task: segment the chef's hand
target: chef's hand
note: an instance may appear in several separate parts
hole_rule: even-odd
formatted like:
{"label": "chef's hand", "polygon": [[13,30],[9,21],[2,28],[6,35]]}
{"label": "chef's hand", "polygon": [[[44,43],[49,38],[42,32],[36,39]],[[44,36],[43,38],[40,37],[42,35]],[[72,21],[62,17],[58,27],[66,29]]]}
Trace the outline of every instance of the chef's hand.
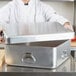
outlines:
{"label": "chef's hand", "polygon": [[0,30],[0,43],[4,43],[3,32],[4,31]]}
{"label": "chef's hand", "polygon": [[71,24],[69,23],[71,22],[65,22],[64,25],[65,28],[73,31],[73,28]]}

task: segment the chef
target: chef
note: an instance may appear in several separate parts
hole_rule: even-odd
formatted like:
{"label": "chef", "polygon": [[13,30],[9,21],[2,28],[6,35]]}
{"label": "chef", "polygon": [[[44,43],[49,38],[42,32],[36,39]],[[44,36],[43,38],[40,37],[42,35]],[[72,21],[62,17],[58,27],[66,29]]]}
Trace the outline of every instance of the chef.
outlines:
{"label": "chef", "polygon": [[[1,31],[6,29],[3,29],[9,26],[10,30],[10,32],[15,32],[13,33],[17,32],[15,30],[11,30],[11,28],[14,29],[13,25],[14,26],[17,26],[22,23],[28,24],[29,23],[33,23],[37,22],[35,23],[44,22],[57,22],[64,26],[66,29],[70,29],[73,30],[71,25],[69,21],[65,18],[62,16],[58,15],[54,9],[50,6],[44,3],[39,0],[13,0],[11,1],[6,5],[0,9],[0,29]],[[0,41],[2,41],[2,38],[0,38]]]}

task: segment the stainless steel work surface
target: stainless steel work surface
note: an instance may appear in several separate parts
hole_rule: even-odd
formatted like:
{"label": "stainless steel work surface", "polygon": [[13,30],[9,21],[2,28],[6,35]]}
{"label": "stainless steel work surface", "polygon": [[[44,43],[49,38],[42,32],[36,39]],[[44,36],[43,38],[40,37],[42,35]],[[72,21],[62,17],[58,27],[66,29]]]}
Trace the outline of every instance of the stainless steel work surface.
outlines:
{"label": "stainless steel work surface", "polygon": [[[74,37],[74,32],[70,30],[64,28],[64,26],[56,22],[48,22],[44,23],[31,24],[25,25],[27,24],[22,24],[18,26],[14,26],[9,29],[9,25],[7,28],[6,26],[6,31],[4,33],[5,40],[6,44],[22,43],[32,42],[47,41],[59,40],[63,40],[70,39]],[[10,32],[11,31],[13,32]]]}

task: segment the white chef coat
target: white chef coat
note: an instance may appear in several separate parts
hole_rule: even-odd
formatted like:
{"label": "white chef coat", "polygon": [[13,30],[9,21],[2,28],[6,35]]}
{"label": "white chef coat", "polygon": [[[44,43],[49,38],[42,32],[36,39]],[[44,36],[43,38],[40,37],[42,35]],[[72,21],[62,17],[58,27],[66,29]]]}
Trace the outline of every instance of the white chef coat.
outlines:
{"label": "white chef coat", "polygon": [[32,23],[37,22],[35,23],[42,22],[48,22],[48,21],[52,22],[56,21],[54,22],[58,22],[63,25],[66,21],[67,22],[69,21],[65,18],[55,13],[57,12],[50,6],[38,0],[29,0],[31,1],[27,4],[29,5],[23,5],[25,4],[21,1],[23,0],[13,0],[6,5],[0,9],[0,26],[1,24],[3,28],[9,29],[9,31],[13,31],[11,33],[15,35],[17,31],[17,29],[15,29],[16,26],[16,28],[20,25],[23,26],[21,25],[25,23],[27,26],[28,23]]}

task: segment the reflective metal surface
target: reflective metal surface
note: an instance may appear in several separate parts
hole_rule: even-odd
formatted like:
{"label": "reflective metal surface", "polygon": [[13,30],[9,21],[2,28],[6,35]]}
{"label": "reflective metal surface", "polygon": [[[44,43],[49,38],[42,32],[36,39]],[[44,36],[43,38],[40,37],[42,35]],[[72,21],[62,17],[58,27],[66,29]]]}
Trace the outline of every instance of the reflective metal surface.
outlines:
{"label": "reflective metal surface", "polygon": [[[60,65],[69,57],[70,53],[70,44],[68,40],[63,42],[61,42],[61,40],[65,40],[68,39],[73,38],[74,34],[75,33],[69,30],[66,30],[63,26],[58,23],[41,23],[34,25],[36,24],[31,25],[31,28],[29,24],[27,27],[24,25],[21,26],[21,28],[19,27],[16,29],[17,31],[15,35],[13,34],[15,33],[10,34],[9,30],[5,32],[7,33],[4,33],[4,36],[6,40],[5,39],[6,43],[6,48],[5,46],[6,54],[6,63],[9,65],[20,66],[24,67],[23,66],[27,67],[36,68],[45,68],[49,69],[49,68],[51,69],[56,68]],[[21,43],[25,43],[26,44],[21,44]],[[34,41],[35,43],[35,44],[33,43]],[[27,30],[24,29],[26,28]],[[31,43],[26,43],[29,42]],[[17,43],[19,44],[14,44]],[[52,42],[53,41],[55,42]],[[41,43],[38,43],[39,42]],[[31,44],[32,43],[34,44]]]}
{"label": "reflective metal surface", "polygon": [[30,67],[41,68],[45,68],[49,69],[56,68],[60,65],[69,57],[70,53],[70,42],[69,40],[66,40],[62,41],[53,41],[49,42],[51,41],[47,42],[43,42],[29,43],[28,47],[26,44],[20,44],[10,45],[6,45],[5,49],[6,51],[5,50],[6,54],[5,56],[6,58],[6,62],[8,65],[21,66]]}
{"label": "reflective metal surface", "polygon": [[55,69],[49,69],[51,70],[47,69],[43,69],[33,68],[19,67],[10,66],[4,65],[1,69],[0,67],[1,70],[0,71],[3,72],[76,72],[76,63],[72,57],[70,55],[70,58],[65,61],[62,65]]}
{"label": "reflective metal surface", "polygon": [[[11,27],[9,30],[9,26],[5,28],[6,30],[6,32],[4,32],[5,43],[8,44],[22,43],[33,42],[47,41],[62,40],[72,39],[74,36],[74,32],[70,30],[64,28],[64,26],[56,22],[45,22],[47,23],[43,22],[45,23],[30,24],[26,25],[27,24],[22,24],[18,26],[14,25],[16,26],[13,26],[12,30]],[[11,31],[13,32],[10,32]]]}

